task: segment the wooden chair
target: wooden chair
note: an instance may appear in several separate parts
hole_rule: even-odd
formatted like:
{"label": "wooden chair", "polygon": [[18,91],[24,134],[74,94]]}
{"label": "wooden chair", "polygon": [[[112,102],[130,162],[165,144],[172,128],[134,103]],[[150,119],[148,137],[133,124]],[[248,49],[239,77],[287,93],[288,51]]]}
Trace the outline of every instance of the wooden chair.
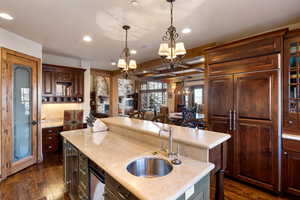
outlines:
{"label": "wooden chair", "polygon": [[166,124],[173,124],[169,119],[169,117],[164,115],[160,115],[153,117],[154,118],[150,121],[157,122],[158,122]]}
{"label": "wooden chair", "polygon": [[144,119],[145,112],[141,111],[136,111],[134,112],[129,114],[129,118],[140,119]]}
{"label": "wooden chair", "polygon": [[190,109],[184,109],[182,113],[183,119],[182,124],[181,122],[181,126],[193,128],[197,127],[196,120],[196,110],[197,110],[195,106],[194,108]]}
{"label": "wooden chair", "polygon": [[79,129],[83,129],[83,110],[65,110],[64,113],[64,117],[63,130],[66,131]]}

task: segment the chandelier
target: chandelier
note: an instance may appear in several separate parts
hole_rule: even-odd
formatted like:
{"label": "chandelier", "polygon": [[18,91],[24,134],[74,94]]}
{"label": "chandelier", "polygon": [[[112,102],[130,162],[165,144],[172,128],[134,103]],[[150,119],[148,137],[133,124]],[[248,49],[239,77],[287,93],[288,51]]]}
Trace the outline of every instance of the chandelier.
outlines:
{"label": "chandelier", "polygon": [[182,59],[185,55],[186,54],[186,50],[183,42],[177,42],[179,35],[176,31],[176,27],[173,26],[173,2],[175,2],[175,0],[165,0],[171,4],[170,8],[171,16],[171,24],[162,38],[162,43],[160,44],[159,53],[158,53],[161,57],[162,58],[164,63],[166,63],[170,65],[171,69],[174,69],[176,65],[180,64]]}
{"label": "chandelier", "polygon": [[131,56],[130,51],[128,47],[128,31],[130,28],[130,26],[126,25],[124,25],[123,28],[125,30],[126,34],[125,43],[125,47],[122,52],[118,61],[118,68],[120,68],[125,75],[126,79],[128,76],[128,71],[131,69],[136,69],[137,67],[137,65],[136,60],[130,58]]}

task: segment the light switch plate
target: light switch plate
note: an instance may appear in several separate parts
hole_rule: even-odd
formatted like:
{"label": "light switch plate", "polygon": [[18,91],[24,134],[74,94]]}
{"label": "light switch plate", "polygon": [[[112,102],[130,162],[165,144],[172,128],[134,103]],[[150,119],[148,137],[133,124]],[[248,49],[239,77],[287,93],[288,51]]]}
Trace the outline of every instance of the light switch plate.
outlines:
{"label": "light switch plate", "polygon": [[188,200],[194,193],[194,185],[188,189],[185,193],[185,200]]}

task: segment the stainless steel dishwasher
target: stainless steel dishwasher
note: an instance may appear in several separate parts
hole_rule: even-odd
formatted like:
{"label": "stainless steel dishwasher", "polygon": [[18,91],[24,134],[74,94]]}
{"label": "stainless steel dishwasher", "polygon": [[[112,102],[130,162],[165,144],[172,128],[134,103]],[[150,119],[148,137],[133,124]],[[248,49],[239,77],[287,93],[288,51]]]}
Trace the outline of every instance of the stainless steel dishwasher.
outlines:
{"label": "stainless steel dishwasher", "polygon": [[89,199],[92,200],[104,200],[105,184],[105,172],[93,162],[89,160],[89,191],[90,195]]}

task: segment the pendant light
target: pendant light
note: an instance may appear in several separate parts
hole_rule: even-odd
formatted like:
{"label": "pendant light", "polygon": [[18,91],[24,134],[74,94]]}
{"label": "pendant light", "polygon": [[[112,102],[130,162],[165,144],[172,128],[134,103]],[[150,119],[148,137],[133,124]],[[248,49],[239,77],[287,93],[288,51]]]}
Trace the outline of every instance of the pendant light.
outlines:
{"label": "pendant light", "polygon": [[126,33],[125,40],[125,47],[122,52],[118,61],[118,65],[117,63],[118,68],[120,68],[125,75],[125,76],[127,80],[129,70],[133,70],[137,68],[137,65],[136,60],[132,59],[131,58],[130,49],[129,51],[128,44],[128,31],[130,28],[130,26],[126,25],[124,25],[123,28],[124,29]]}
{"label": "pendant light", "polygon": [[186,54],[186,50],[183,42],[177,42],[179,35],[176,31],[176,27],[173,24],[173,2],[175,2],[175,0],[165,0],[170,4],[171,24],[162,38],[162,42],[160,45],[159,51],[158,53],[165,63],[169,64],[172,70],[173,69],[174,69],[176,65],[180,64],[182,59],[185,55]]}

